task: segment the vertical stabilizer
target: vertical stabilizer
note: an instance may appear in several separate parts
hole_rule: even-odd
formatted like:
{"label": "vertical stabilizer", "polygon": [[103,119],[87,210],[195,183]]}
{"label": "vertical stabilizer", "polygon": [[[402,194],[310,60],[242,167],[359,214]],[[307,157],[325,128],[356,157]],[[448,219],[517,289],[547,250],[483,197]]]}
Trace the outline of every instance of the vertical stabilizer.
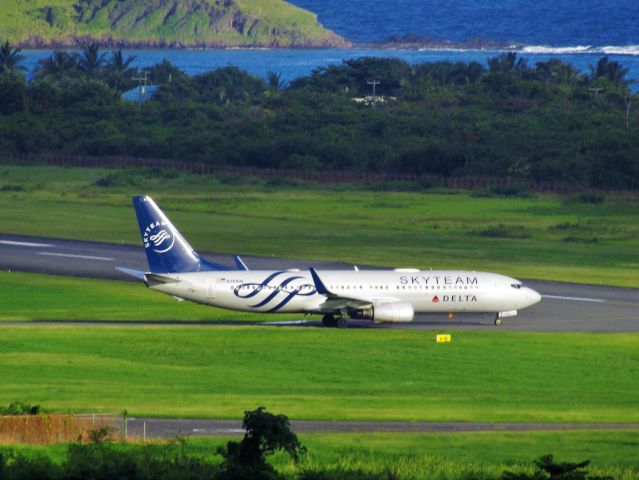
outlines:
{"label": "vertical stabilizer", "polygon": [[223,265],[207,262],[198,255],[150,197],[146,196],[134,196],[132,199],[151,273],[167,273],[194,272],[204,270],[230,270],[230,268]]}

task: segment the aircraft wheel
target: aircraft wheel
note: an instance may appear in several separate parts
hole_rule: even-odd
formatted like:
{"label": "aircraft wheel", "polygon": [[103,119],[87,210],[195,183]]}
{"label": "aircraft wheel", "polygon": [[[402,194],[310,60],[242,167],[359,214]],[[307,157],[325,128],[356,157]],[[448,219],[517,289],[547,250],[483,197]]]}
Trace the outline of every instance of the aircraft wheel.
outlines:
{"label": "aircraft wheel", "polygon": [[337,318],[336,324],[337,328],[346,328],[348,325],[348,320],[346,317],[342,316],[341,316]]}
{"label": "aircraft wheel", "polygon": [[502,323],[502,322],[501,318],[497,317],[494,322],[496,326],[500,326]]}
{"label": "aircraft wheel", "polygon": [[336,323],[335,318],[331,315],[324,315],[322,318],[322,325],[325,327],[332,327],[336,325]]}

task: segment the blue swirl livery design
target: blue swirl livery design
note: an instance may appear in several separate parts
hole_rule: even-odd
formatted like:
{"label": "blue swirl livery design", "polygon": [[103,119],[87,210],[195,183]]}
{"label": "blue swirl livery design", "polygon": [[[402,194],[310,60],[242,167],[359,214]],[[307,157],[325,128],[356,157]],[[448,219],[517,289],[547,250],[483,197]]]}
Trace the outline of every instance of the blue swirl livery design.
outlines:
{"label": "blue swirl livery design", "polygon": [[306,282],[306,278],[302,276],[290,276],[289,272],[283,271],[277,271],[267,277],[261,283],[243,283],[234,288],[233,292],[235,296],[241,299],[252,299],[255,297],[256,302],[248,306],[253,309],[259,309],[266,307],[266,312],[278,312],[296,297],[308,297],[316,294],[317,292],[314,286]]}
{"label": "blue swirl livery design", "polygon": [[163,222],[152,223],[146,228],[143,237],[144,245],[146,249],[151,248],[156,253],[165,253],[173,248],[175,241],[175,237],[168,232],[167,229],[166,222],[162,221]]}
{"label": "blue swirl livery design", "polygon": [[176,298],[227,309],[249,312],[274,313],[297,313],[306,315],[320,315],[324,326],[345,327],[350,319],[367,320],[375,322],[412,322],[416,313],[447,315],[449,319],[456,313],[493,313],[495,325],[500,325],[503,318],[515,316],[519,311],[540,301],[541,296],[515,279],[495,273],[468,271],[442,271],[402,268],[391,270],[331,270],[318,272],[313,268],[306,270],[253,270],[237,255],[229,258],[229,265],[207,261],[195,251],[151,198],[147,196],[136,196],[132,199],[149,268],[148,273],[126,268],[118,268],[123,272],[143,280],[149,288]]}

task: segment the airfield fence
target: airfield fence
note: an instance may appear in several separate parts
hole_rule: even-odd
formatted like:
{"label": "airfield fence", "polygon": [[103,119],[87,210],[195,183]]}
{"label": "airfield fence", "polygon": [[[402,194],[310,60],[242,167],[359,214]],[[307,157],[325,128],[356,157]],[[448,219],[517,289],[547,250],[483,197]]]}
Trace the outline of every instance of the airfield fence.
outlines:
{"label": "airfield fence", "polygon": [[[311,170],[265,168],[174,161],[163,159],[120,156],[102,156],[98,157],[55,154],[48,154],[38,156],[9,154],[2,158],[18,163],[27,164],[35,162],[58,166],[114,168],[146,168],[169,169],[194,175],[224,177],[252,177],[265,180],[284,181],[299,181],[323,184],[413,184],[428,187],[441,187],[469,191],[489,191],[497,187],[515,186],[539,193],[574,194],[594,191],[578,185],[562,182],[550,182],[512,177],[421,175],[402,173],[386,173],[328,170],[317,171]],[[631,190],[599,190],[600,193],[611,193],[636,198],[639,193],[633,182]]]}
{"label": "airfield fence", "polygon": [[78,415],[53,413],[49,414],[7,416],[0,416],[0,444],[13,444],[17,443],[36,444],[49,444],[75,441],[81,438],[87,441],[90,432],[104,428],[108,428],[113,439],[122,439],[125,435],[124,419],[121,415],[103,414],[90,414]]}

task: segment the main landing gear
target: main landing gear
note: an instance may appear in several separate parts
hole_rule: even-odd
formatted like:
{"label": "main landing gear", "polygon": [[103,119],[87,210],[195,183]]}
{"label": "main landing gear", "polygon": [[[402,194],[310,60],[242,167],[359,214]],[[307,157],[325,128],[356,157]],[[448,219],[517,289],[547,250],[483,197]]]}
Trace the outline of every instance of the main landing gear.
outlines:
{"label": "main landing gear", "polygon": [[500,319],[499,314],[497,314],[495,318],[494,323],[497,326],[501,326],[502,322],[501,317]]}
{"label": "main landing gear", "polygon": [[336,318],[332,315],[323,315],[322,322],[322,326],[327,327],[346,328],[348,325],[348,320],[345,316],[340,316]]}

